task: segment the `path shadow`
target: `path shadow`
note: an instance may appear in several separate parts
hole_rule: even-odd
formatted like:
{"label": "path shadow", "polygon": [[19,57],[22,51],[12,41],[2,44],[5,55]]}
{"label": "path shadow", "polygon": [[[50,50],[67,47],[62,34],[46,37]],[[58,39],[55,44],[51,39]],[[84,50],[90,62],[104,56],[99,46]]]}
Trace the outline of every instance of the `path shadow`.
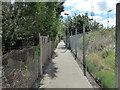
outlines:
{"label": "path shadow", "polygon": [[[61,46],[59,46],[57,49],[59,49],[62,50],[63,52],[60,53],[65,53],[68,49],[66,48],[66,45],[61,45]],[[64,50],[64,51],[63,51]]]}
{"label": "path shadow", "polygon": [[[45,66],[43,70],[43,76],[41,80],[40,81],[39,87],[40,86],[44,85],[43,84],[41,81],[44,77],[44,75],[46,75],[51,79],[53,79],[58,76],[56,74],[58,71],[57,72],[58,68],[56,67],[54,61],[53,63],[53,59],[54,59],[59,56],[58,55],[56,52],[53,52],[52,58],[49,60],[48,61]],[[44,90],[44,87],[43,89],[41,88],[39,89],[41,90],[41,89]]]}
{"label": "path shadow", "polygon": [[65,52],[69,49],[64,49],[66,50],[60,53],[67,53]]}
{"label": "path shadow", "polygon": [[54,60],[57,56],[58,58],[58,56],[57,52],[54,51],[52,56],[50,60],[49,59],[45,66],[43,70],[43,74],[47,74],[49,78],[50,77],[52,80],[55,76],[56,78],[57,69],[59,68],[56,67],[54,61],[53,63],[53,58]]}
{"label": "path shadow", "polygon": [[61,50],[65,50],[60,53],[66,53],[67,50],[69,50],[65,47],[60,47]]}
{"label": "path shadow", "polygon": [[[51,77],[49,78],[53,79],[58,76],[55,74],[59,71],[56,70],[58,69],[55,65],[55,63],[51,60],[54,59],[59,56],[58,55],[56,52],[53,52],[53,54],[50,60],[49,59],[43,68],[43,76],[40,76],[38,78],[32,86],[32,88],[41,88],[39,87],[43,85],[44,84],[40,81],[44,78],[44,74],[45,76],[47,73],[48,77]],[[43,90],[45,89],[41,89],[39,90]]]}
{"label": "path shadow", "polygon": [[51,61],[48,66],[47,65],[45,72],[44,70],[44,74],[47,74],[49,78],[50,77],[52,79],[58,76],[56,76],[57,70],[59,68],[56,67],[54,62],[51,60]]}
{"label": "path shadow", "polygon": [[65,50],[66,48],[65,44],[64,46],[59,47],[56,49],[60,49]]}
{"label": "path shadow", "polygon": [[55,59],[57,56],[58,58],[58,56],[57,52],[54,51],[51,59]]}

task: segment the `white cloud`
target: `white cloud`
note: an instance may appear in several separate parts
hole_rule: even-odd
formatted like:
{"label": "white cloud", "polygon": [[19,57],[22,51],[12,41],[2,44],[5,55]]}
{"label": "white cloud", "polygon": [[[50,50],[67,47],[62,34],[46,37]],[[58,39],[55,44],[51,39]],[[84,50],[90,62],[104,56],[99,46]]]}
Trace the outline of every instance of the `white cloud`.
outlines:
{"label": "white cloud", "polygon": [[[116,18],[109,18],[109,27],[115,26],[116,24]],[[107,19],[106,19],[102,21],[98,21],[103,24],[104,27],[107,27]]]}
{"label": "white cloud", "polygon": [[95,0],[97,1],[93,0],[95,1],[94,6],[94,12],[95,12],[99,14],[106,14],[107,12],[107,10],[112,10],[112,13],[116,13],[116,5],[117,1],[113,0]]}
{"label": "white cloud", "polygon": [[116,3],[119,1],[111,0],[66,0],[66,2],[64,4],[65,7],[74,7],[71,9],[76,10],[83,11],[87,11],[91,12],[92,9],[95,13],[96,14],[102,14],[100,13],[105,14],[106,14],[107,10],[111,9],[111,11],[112,9],[115,14],[116,8]]}
{"label": "white cloud", "polygon": [[80,16],[85,15],[85,13],[79,13],[78,16],[79,14],[82,15]]}
{"label": "white cloud", "polygon": [[92,16],[94,17],[90,16],[89,17],[91,20],[92,18],[97,21],[101,21],[103,18],[100,16]]}
{"label": "white cloud", "polygon": [[76,11],[76,10],[77,9],[73,8],[69,10],[69,12]]}
{"label": "white cloud", "polygon": [[[107,27],[107,21],[108,19],[103,19],[102,17],[98,16],[93,16],[93,19],[102,24],[103,24],[104,27]],[[116,17],[112,18],[109,18],[109,23],[109,27],[115,26],[116,24]],[[92,18],[90,15],[89,18]]]}
{"label": "white cloud", "polygon": [[11,4],[14,4],[15,0],[11,0]]}
{"label": "white cloud", "polygon": [[91,0],[86,1],[82,0],[66,0],[66,3],[65,1],[64,6],[69,7],[74,7],[74,9],[77,9],[81,11],[81,10],[84,11],[88,11],[88,9],[92,6],[89,5]]}
{"label": "white cloud", "polygon": [[[64,4],[65,8],[66,6],[68,11],[64,11],[67,12],[71,15],[72,13],[72,11],[77,11],[77,12],[79,11],[80,13],[78,14],[83,15],[81,14],[85,15],[82,13],[81,12],[88,12],[90,14],[92,10],[93,10],[93,11],[95,15],[94,17],[93,15],[93,19],[100,22],[101,23],[106,27],[107,25],[107,19],[102,19],[107,17],[104,16],[107,16],[107,12],[108,10],[112,10],[113,11],[108,14],[110,15],[114,14],[113,18],[110,18],[109,21],[110,21],[109,24],[110,27],[116,24],[115,22],[116,18],[115,20],[116,8],[116,3],[119,1],[117,0],[66,0]],[[101,17],[102,14],[104,17]],[[92,18],[91,16],[88,17]],[[70,6],[70,10],[69,8]]]}
{"label": "white cloud", "polygon": [[72,5],[75,5],[77,2],[77,0],[66,0],[64,4],[67,8],[68,7]]}

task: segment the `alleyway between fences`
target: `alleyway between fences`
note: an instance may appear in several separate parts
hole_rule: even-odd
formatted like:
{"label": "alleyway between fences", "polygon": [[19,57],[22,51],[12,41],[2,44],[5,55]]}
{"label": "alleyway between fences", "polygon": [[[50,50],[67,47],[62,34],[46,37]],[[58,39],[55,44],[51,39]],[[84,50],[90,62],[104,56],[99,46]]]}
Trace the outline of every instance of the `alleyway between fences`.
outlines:
{"label": "alleyway between fences", "polygon": [[40,83],[40,88],[92,88],[91,84],[89,82],[85,76],[84,77],[83,71],[82,71],[72,55],[70,51],[65,48],[65,44],[62,40],[58,45],[56,50],[55,51],[54,57],[46,68],[45,73],[43,76],[43,78]]}

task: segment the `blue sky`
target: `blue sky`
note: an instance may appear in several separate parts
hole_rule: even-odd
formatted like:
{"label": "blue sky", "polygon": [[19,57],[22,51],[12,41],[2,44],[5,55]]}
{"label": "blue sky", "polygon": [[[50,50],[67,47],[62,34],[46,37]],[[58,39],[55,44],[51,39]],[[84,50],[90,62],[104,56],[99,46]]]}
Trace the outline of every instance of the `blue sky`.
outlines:
{"label": "blue sky", "polygon": [[65,11],[60,14],[65,18],[67,17],[63,14],[65,13],[69,13],[69,16],[75,16],[75,12],[77,15],[80,14],[88,13],[88,15],[91,19],[91,11],[95,12],[94,13],[94,18],[93,16],[94,20],[95,20],[103,24],[105,28],[107,25],[107,12],[108,10],[112,10],[113,11],[109,12],[109,22],[110,20],[109,24],[110,28],[111,26],[115,26],[116,24],[116,3],[120,1],[118,0],[65,0],[64,7],[65,7]]}

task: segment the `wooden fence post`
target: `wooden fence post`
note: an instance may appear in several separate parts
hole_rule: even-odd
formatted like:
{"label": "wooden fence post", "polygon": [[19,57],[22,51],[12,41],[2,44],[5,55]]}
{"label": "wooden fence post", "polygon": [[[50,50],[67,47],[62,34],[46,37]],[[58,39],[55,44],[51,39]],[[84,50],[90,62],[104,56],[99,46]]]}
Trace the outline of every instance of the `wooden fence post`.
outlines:
{"label": "wooden fence post", "polygon": [[84,72],[84,76],[86,76],[86,65],[85,52],[85,24],[83,24],[83,64]]}
{"label": "wooden fence post", "polygon": [[40,67],[40,73],[41,77],[43,74],[42,61],[42,38],[39,32],[39,38],[40,50],[40,55],[39,59],[40,63],[39,62],[40,66],[39,69]]}
{"label": "wooden fence post", "polygon": [[116,69],[115,78],[115,88],[119,88],[120,90],[120,3],[117,3],[116,8],[116,60],[115,65]]}

